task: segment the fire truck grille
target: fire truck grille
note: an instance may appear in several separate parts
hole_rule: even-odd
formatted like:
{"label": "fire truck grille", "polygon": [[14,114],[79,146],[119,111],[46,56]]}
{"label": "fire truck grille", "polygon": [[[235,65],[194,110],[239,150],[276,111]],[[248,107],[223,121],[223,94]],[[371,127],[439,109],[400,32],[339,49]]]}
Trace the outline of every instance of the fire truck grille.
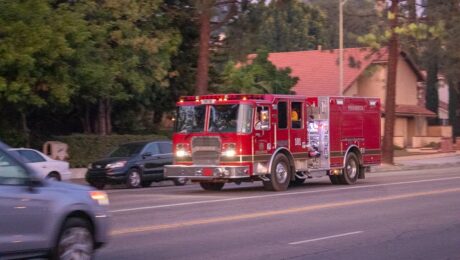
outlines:
{"label": "fire truck grille", "polygon": [[192,159],[194,164],[205,165],[214,165],[219,164],[221,151],[221,142],[219,137],[196,137],[192,139]]}

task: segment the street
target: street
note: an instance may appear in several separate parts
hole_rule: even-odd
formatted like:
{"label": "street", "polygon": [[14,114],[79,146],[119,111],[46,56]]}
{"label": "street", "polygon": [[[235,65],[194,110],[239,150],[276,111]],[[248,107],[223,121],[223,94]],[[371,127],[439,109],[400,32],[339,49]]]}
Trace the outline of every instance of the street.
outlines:
{"label": "street", "polygon": [[460,169],[451,167],[439,169],[368,173],[365,179],[352,186],[332,185],[328,178],[309,179],[300,187],[291,187],[287,192],[268,192],[263,190],[261,182],[238,185],[227,184],[221,192],[205,192],[196,184],[177,187],[168,182],[142,189],[128,189],[117,187],[108,190],[112,217],[112,232],[109,244],[96,253],[96,259],[330,259],[460,259]]}

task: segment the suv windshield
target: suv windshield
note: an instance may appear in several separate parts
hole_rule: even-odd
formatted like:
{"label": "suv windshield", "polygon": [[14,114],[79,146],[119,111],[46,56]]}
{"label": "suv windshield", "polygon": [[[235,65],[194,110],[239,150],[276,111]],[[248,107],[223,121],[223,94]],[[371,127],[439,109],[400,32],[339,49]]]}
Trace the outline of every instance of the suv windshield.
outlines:
{"label": "suv windshield", "polygon": [[210,116],[208,128],[208,132],[230,132],[249,133],[251,130],[252,113],[252,109],[249,105],[241,104],[231,104],[227,105],[210,105]]}
{"label": "suv windshield", "polygon": [[143,143],[130,143],[128,144],[124,144],[120,146],[115,150],[109,154],[109,157],[113,158],[114,157],[130,157],[136,154],[140,153],[144,145]]}
{"label": "suv windshield", "polygon": [[200,105],[198,106],[179,106],[177,112],[177,118],[175,126],[175,132],[184,133],[199,132],[203,132],[204,130],[205,113],[206,109],[205,105]]}

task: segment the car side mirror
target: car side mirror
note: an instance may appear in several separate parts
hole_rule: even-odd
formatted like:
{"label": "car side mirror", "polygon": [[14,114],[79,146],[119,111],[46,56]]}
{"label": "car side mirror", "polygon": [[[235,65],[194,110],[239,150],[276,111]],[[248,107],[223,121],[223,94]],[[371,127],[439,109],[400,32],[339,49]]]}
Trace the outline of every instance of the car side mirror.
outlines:
{"label": "car side mirror", "polygon": [[143,154],[142,155],[143,160],[144,159],[148,157],[151,157],[152,155],[152,153],[151,152],[147,152]]}
{"label": "car side mirror", "polygon": [[28,178],[26,182],[28,189],[29,192],[35,192],[36,187],[39,187],[43,185],[43,181],[37,177],[33,176],[32,176]]}

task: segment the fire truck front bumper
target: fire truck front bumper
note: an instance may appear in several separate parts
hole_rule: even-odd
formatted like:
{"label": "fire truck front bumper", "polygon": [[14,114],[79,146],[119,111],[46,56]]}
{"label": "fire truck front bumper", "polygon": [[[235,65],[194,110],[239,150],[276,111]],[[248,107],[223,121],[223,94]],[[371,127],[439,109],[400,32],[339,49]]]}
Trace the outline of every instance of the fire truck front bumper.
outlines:
{"label": "fire truck front bumper", "polygon": [[201,165],[166,165],[164,169],[164,174],[166,178],[187,178],[191,180],[202,180],[225,179],[234,179],[249,178],[249,167],[245,166],[223,166]]}

